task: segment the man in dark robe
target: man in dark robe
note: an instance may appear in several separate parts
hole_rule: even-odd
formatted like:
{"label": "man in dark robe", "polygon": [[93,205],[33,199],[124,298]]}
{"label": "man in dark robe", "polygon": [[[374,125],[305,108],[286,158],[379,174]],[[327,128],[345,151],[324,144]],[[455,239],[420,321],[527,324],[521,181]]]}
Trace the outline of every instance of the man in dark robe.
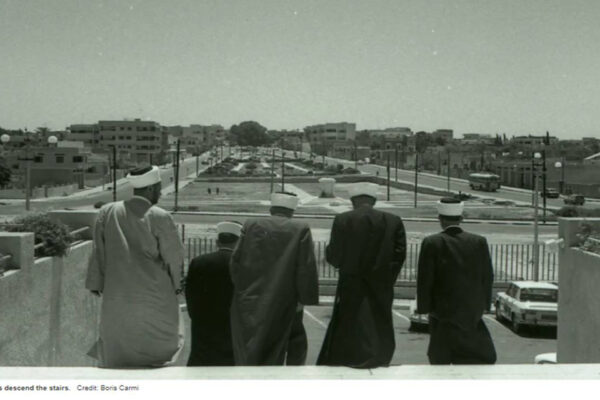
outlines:
{"label": "man in dark robe", "polygon": [[372,368],[380,366],[388,366],[392,358],[395,346],[392,312],[395,282],[406,256],[406,238],[404,226],[400,217],[373,208],[376,201],[376,185],[365,183],[354,184],[350,191],[353,210],[337,215],[333,223],[330,241],[326,249],[326,260],[339,270],[339,276],[333,312],[318,360],[316,365],[340,365],[359,368]]}
{"label": "man in dark robe", "polygon": [[229,265],[232,252],[240,236],[242,225],[236,222],[222,222],[217,225],[217,251],[194,258],[191,263],[186,281],[186,287],[185,291],[188,311],[192,323],[191,330],[192,335],[191,350],[187,366],[230,366],[234,365],[231,335],[230,314],[230,308],[233,291],[229,270]]}
{"label": "man in dark robe", "polygon": [[266,218],[256,218],[247,220],[243,228],[239,243],[233,253],[230,268],[234,291],[231,309],[231,320],[234,356],[236,365],[283,365],[287,361],[287,365],[297,365],[304,362],[307,344],[305,332],[302,323],[302,305],[318,305],[318,278],[311,231],[307,224],[296,221],[291,218],[299,200],[293,193],[273,193],[271,197],[271,216]]}
{"label": "man in dark robe", "polygon": [[438,202],[438,214],[443,231],[427,237],[423,240],[419,256],[417,286],[417,313],[429,314],[430,336],[428,355],[431,364],[493,364],[496,360],[496,353],[492,339],[482,318],[485,311],[489,311],[492,298],[493,269],[487,241],[484,237],[463,231],[459,225],[462,219],[463,202],[452,198],[444,198]]}

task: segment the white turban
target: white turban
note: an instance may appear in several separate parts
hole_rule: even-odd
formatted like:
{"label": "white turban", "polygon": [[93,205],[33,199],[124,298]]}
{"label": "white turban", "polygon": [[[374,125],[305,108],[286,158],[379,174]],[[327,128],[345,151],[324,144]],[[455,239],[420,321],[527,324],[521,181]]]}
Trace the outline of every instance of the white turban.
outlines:
{"label": "white turban", "polygon": [[363,195],[369,196],[377,199],[377,193],[378,185],[372,183],[364,182],[353,183],[349,190],[350,198]]}
{"label": "white turban", "polygon": [[141,175],[132,175],[129,173],[126,178],[133,187],[134,188],[142,188],[153,185],[157,183],[161,182],[160,172],[158,166],[152,166],[151,170]]}
{"label": "white turban", "polygon": [[221,222],[217,224],[216,228],[217,230],[217,234],[226,233],[232,234],[238,236],[238,238],[241,234],[242,225],[238,223],[234,222],[224,221],[226,222]]}
{"label": "white turban", "polygon": [[290,194],[278,192],[279,193],[271,193],[271,206],[277,206],[287,208],[292,210],[296,209],[299,200],[297,196]]}
{"label": "white turban", "polygon": [[448,216],[460,216],[463,214],[464,202],[453,199],[442,199],[437,202],[437,209],[439,215]]}

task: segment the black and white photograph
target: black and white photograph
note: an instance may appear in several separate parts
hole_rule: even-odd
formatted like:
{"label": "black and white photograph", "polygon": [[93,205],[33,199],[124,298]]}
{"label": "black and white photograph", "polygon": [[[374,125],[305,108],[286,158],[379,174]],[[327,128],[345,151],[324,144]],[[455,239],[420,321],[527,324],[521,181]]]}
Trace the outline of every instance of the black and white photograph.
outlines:
{"label": "black and white photograph", "polygon": [[[367,397],[371,386],[343,386],[343,382],[410,384],[411,395],[429,391],[428,385],[508,380],[525,385],[523,394],[559,396],[558,381],[600,380],[600,118],[600,2],[593,0],[361,0],[0,0],[0,393],[19,397],[61,391],[66,395],[175,395],[219,382],[292,381],[299,391],[319,392],[318,382],[337,384],[348,396]],[[187,382],[170,393],[159,382]]]}

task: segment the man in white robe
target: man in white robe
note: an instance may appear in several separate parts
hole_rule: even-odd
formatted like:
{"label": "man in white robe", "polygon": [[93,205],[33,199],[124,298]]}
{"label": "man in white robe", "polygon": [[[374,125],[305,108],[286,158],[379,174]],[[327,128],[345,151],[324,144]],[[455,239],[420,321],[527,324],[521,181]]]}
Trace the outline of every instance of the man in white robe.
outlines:
{"label": "man in white robe", "polygon": [[184,250],[172,217],[168,212],[156,206],[161,193],[161,180],[158,166],[135,169],[127,177],[134,189],[134,194],[131,199],[107,204],[100,209],[95,226],[93,252],[87,275],[86,288],[102,298],[99,340],[94,349],[101,367],[114,368],[126,368],[164,366],[174,362],[183,346],[183,326],[176,292],[180,290]]}

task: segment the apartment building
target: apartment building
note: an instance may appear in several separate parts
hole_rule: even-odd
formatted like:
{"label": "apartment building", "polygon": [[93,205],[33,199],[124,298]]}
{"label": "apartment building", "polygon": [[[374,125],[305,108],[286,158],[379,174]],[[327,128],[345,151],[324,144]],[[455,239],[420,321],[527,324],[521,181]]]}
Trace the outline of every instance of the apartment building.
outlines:
{"label": "apartment building", "polygon": [[72,124],[67,128],[67,132],[65,136],[65,140],[82,142],[86,146],[91,149],[95,149],[99,147],[99,124]]}
{"label": "apartment building", "polygon": [[183,127],[181,135],[181,145],[191,154],[198,154],[211,148],[217,143],[219,143],[223,141],[225,137],[225,129],[220,125],[208,125],[208,126],[196,124],[193,124],[188,127]]}
{"label": "apartment building", "polygon": [[432,137],[432,138],[435,142],[442,141],[446,143],[449,143],[453,138],[453,130],[451,129],[438,129],[430,133]]}
{"label": "apartment building", "polygon": [[493,134],[470,133],[464,133],[461,140],[462,144],[475,145],[479,144],[490,145],[495,143],[496,138]]}
{"label": "apartment building", "polygon": [[99,142],[98,146],[102,151],[107,152],[112,151],[113,145],[116,149],[117,153],[117,159],[121,167],[128,167],[142,163],[161,164],[168,162],[168,134],[167,129],[153,121],[143,121],[139,119],[133,120],[111,121],[98,121]]}
{"label": "apartment building", "polygon": [[[529,135],[527,136],[520,136],[514,137],[510,140],[511,144],[514,144],[518,146],[526,146],[531,147],[540,146],[544,144],[546,139],[546,135],[539,136],[535,136]],[[549,145],[557,144],[560,140],[558,138],[553,136],[549,136]]]}
{"label": "apartment building", "polygon": [[326,123],[304,127],[304,131],[313,152],[320,154],[325,154],[332,149],[333,143],[341,141],[354,141],[356,137],[356,123],[338,122],[340,123]]}

